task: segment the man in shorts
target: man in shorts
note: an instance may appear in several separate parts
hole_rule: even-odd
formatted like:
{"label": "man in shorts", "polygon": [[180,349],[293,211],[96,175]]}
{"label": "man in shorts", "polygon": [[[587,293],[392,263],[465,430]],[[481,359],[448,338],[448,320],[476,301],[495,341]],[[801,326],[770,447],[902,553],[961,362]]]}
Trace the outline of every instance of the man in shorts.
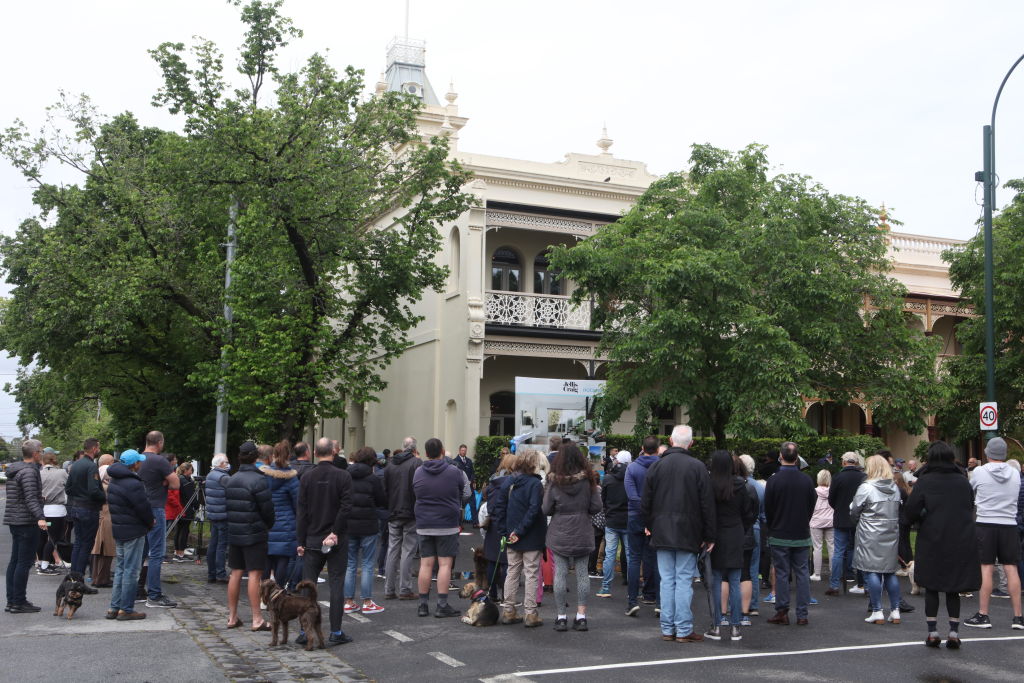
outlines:
{"label": "man in shorts", "polygon": [[266,566],[269,529],[274,526],[275,516],[268,478],[255,466],[258,454],[257,447],[252,441],[246,441],[239,449],[239,467],[237,473],[227,478],[224,483],[227,506],[227,519],[229,542],[227,556],[227,563],[230,570],[227,595],[229,613],[228,628],[235,628],[242,625],[237,613],[243,573],[248,573],[247,592],[252,612],[252,631],[270,630],[270,625],[262,617],[259,592],[261,579]]}
{"label": "man in shorts", "polygon": [[1006,463],[1007,445],[1003,438],[995,437],[988,442],[985,448],[987,463],[974,469],[970,479],[975,495],[977,532],[983,583],[979,592],[979,611],[963,623],[968,626],[987,629],[993,627],[988,612],[992,594],[994,565],[999,561],[1006,572],[1008,590],[1013,610],[1011,629],[1024,630],[1024,617],[1021,610],[1021,584],[1018,569],[1021,549],[1016,521],[1021,480],[1017,472]]}
{"label": "man in shorts", "polygon": [[426,460],[413,474],[414,513],[421,560],[418,578],[419,600],[418,616],[429,616],[429,594],[432,575],[436,564],[438,597],[435,618],[458,616],[461,612],[448,605],[448,592],[454,559],[457,554],[462,509],[471,494],[468,481],[461,470],[445,461],[440,439],[432,438],[425,443]]}

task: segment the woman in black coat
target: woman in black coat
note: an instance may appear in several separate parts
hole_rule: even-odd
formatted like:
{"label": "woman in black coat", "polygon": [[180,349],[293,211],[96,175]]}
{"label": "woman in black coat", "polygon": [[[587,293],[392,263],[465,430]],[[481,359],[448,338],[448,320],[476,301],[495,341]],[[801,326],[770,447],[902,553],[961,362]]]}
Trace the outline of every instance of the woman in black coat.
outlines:
{"label": "woman in black coat", "polygon": [[[751,529],[758,510],[758,503],[752,501],[744,478],[735,475],[732,455],[728,451],[720,450],[711,454],[711,481],[716,507],[716,530],[715,543],[711,555],[712,576],[711,581],[712,601],[715,609],[714,622],[704,636],[718,641],[721,637],[719,626],[723,617],[719,610],[721,601],[723,578],[729,582],[729,622],[732,627],[731,640],[739,640],[742,615],[742,601],[741,582],[747,533]],[[749,567],[749,556],[746,560]]]}
{"label": "woman in black coat", "polygon": [[947,648],[955,649],[960,646],[958,631],[960,608],[959,593],[977,590],[982,585],[975,527],[973,491],[968,480],[956,465],[954,452],[946,442],[938,441],[929,445],[927,465],[919,471],[917,480],[904,508],[905,522],[909,525],[916,522],[919,526],[914,571],[915,582],[926,589],[925,612],[928,628],[927,646],[938,648],[941,642],[936,628],[940,592],[944,592],[950,627]]}
{"label": "woman in black coat", "polygon": [[[482,492],[481,501],[487,504],[487,519],[484,523],[485,533],[483,548],[484,557],[487,562],[487,570],[486,580],[489,584],[489,595],[492,601],[499,602],[499,589],[503,588],[507,571],[507,554],[500,544],[500,539],[506,534],[505,521],[507,502],[507,491],[504,486],[510,476],[509,469],[514,456],[509,452],[501,460],[496,471]],[[479,585],[483,581],[483,577],[475,577]]]}

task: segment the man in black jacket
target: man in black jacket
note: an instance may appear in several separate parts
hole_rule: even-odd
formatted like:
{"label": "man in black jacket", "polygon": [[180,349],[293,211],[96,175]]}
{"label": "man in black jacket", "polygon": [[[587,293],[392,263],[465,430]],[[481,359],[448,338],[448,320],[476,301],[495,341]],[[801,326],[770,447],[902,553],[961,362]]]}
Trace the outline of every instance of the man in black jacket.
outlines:
{"label": "man in black jacket", "polygon": [[[344,612],[344,579],[347,568],[348,532],[348,521],[352,508],[353,485],[350,473],[334,465],[334,449],[330,439],[322,438],[315,443],[316,465],[300,479],[297,514],[298,553],[303,559],[303,579],[315,582],[326,563],[328,570],[328,584],[330,592],[330,607],[329,612],[330,628],[329,645],[345,644],[353,640],[342,631],[342,619]],[[301,632],[296,642],[306,644],[306,634]]]}
{"label": "man in black jacket", "polygon": [[479,528],[476,500],[474,464],[472,460],[468,458],[468,447],[462,443],[459,447],[457,456],[453,459],[452,463],[464,473],[465,473],[469,482],[471,494],[469,499],[470,517],[473,528]]}
{"label": "man in black jacket", "polygon": [[[855,452],[845,452],[841,458],[842,470],[835,475],[829,490],[828,501],[834,512],[834,551],[830,559],[830,571],[829,588],[824,592],[827,596],[839,595],[840,583],[844,574],[849,577],[853,576],[852,560],[856,525],[851,518],[850,505],[860,484],[865,480],[866,476],[860,468],[860,459]],[[858,581],[858,587],[852,590],[856,593],[863,593],[862,581]]]}
{"label": "man in black jacket", "polygon": [[235,628],[241,623],[237,615],[243,573],[248,573],[249,578],[247,591],[252,613],[252,630],[270,630],[270,626],[262,617],[260,606],[259,586],[265,569],[268,546],[268,533],[275,520],[274,508],[268,480],[255,465],[258,456],[257,445],[247,440],[239,449],[239,468],[237,473],[227,478],[225,488],[229,541],[227,563],[231,570],[227,592],[229,613],[228,628]]}
{"label": "man in black jacket", "polygon": [[798,444],[785,441],[780,449],[781,467],[767,482],[764,503],[766,520],[769,531],[769,545],[776,574],[776,614],[767,621],[777,625],[789,625],[790,587],[790,575],[795,576],[797,595],[796,613],[798,625],[807,625],[810,594],[808,557],[811,541],[809,524],[817,499],[812,480],[798,469]]}
{"label": "man in black jacket", "polygon": [[[412,589],[412,560],[417,547],[416,525],[414,511],[415,498],[412,484],[414,472],[422,463],[418,456],[416,438],[406,436],[401,452],[393,454],[390,462],[384,471],[384,486],[388,501],[389,516],[388,520],[389,536],[384,599],[415,600],[417,596]],[[396,586],[399,591],[396,595]]]}
{"label": "man in black jacket", "polygon": [[[99,479],[98,468],[94,461],[101,449],[98,439],[90,438],[85,440],[83,448],[83,456],[72,465],[65,488],[68,499],[68,505],[75,535],[71,563],[71,571],[84,574],[94,544],[99,522],[99,515],[106,498]],[[97,589],[86,586],[84,593],[95,593]]]}
{"label": "man in black jacket", "polygon": [[605,544],[605,553],[603,565],[602,587],[595,596],[605,598],[611,598],[611,584],[614,577],[614,570],[620,544],[623,552],[622,573],[624,580],[626,575],[626,563],[624,558],[628,555],[628,538],[627,534],[628,518],[628,498],[624,483],[626,470],[632,459],[631,453],[621,450],[616,456],[613,466],[606,472],[601,489],[605,518],[604,538]]}
{"label": "man in black jacket", "polygon": [[108,500],[112,530],[116,547],[114,578],[109,609],[105,618],[123,621],[145,619],[146,613],[134,611],[138,577],[140,573],[147,534],[155,523],[145,487],[137,473],[146,457],[134,450],[127,450],[121,453],[119,460],[108,468],[107,473],[109,477]]}
{"label": "man in black jacket", "polygon": [[26,595],[28,576],[38,542],[40,530],[47,531],[47,525],[42,506],[40,466],[41,444],[38,440],[30,439],[22,443],[23,461],[7,467],[6,498],[3,523],[9,526],[12,537],[11,553],[6,572],[6,585],[7,605],[4,611],[15,614],[40,612],[40,608],[29,602]]}
{"label": "man in black jacket", "polygon": [[656,549],[660,582],[662,639],[686,643],[702,641],[704,637],[694,629],[691,603],[693,591],[692,582],[697,572],[698,553],[702,550],[712,551],[714,544],[716,525],[714,497],[707,468],[686,450],[693,441],[692,429],[686,425],[677,425],[670,436],[671,447],[647,471],[641,498],[641,510],[652,545]]}

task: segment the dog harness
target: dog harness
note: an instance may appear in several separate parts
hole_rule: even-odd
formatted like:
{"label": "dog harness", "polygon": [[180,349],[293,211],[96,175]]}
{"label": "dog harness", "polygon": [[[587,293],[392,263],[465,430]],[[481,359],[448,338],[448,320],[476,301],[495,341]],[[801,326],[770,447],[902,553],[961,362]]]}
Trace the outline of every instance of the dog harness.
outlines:
{"label": "dog harness", "polygon": [[476,590],[471,597],[471,601],[478,602],[482,603],[487,601],[488,597],[487,591],[481,589]]}

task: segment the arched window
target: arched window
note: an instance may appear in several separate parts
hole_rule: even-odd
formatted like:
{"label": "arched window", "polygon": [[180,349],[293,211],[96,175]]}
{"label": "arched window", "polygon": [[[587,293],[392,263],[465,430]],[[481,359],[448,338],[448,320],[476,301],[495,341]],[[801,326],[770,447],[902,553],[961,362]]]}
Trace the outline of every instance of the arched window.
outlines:
{"label": "arched window", "polygon": [[500,247],[493,253],[491,265],[491,289],[495,290],[517,292],[521,291],[521,266],[518,255],[511,249],[507,247]]}
{"label": "arched window", "polygon": [[542,253],[537,256],[534,263],[534,277],[533,290],[535,294],[541,294],[560,295],[564,293],[563,283],[562,280],[555,271],[551,270],[546,254]]}
{"label": "arched window", "polygon": [[460,247],[460,233],[458,227],[454,227],[450,233],[449,250],[449,268],[448,287],[449,291],[458,291],[460,283],[461,250]]}

